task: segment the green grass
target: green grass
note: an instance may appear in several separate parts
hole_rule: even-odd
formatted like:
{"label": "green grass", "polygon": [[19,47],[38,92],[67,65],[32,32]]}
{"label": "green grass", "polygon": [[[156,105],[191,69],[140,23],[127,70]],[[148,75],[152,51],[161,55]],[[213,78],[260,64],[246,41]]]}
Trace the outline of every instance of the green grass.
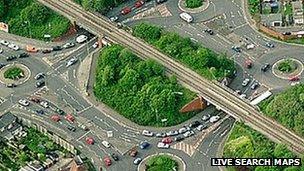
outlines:
{"label": "green grass", "polygon": [[186,7],[189,8],[197,8],[203,5],[203,0],[185,0]]}
{"label": "green grass", "polygon": [[278,70],[284,73],[289,73],[294,71],[298,68],[297,67],[293,61],[289,59],[286,59],[282,61],[278,64]]}
{"label": "green grass", "polygon": [[289,16],[293,14],[292,5],[289,3],[288,2],[285,6],[284,13],[284,15],[289,15]]}
{"label": "green grass", "polygon": [[159,156],[155,156],[149,159],[146,164],[147,165],[146,170],[147,171],[174,171],[174,167],[177,171],[178,169],[178,163],[169,156],[167,155],[157,155]]}
{"label": "green grass", "polygon": [[4,73],[4,78],[11,79],[13,80],[18,79],[24,77],[24,72],[21,68],[15,67],[7,69]]}
{"label": "green grass", "polygon": [[68,31],[70,24],[69,20],[58,14],[46,7],[40,4],[35,0],[15,0],[7,1],[4,1],[5,8],[4,15],[0,15],[0,20],[4,21],[4,22],[9,24],[9,32],[15,34],[22,36],[27,37],[44,40],[44,35],[49,34],[52,39],[59,37]]}

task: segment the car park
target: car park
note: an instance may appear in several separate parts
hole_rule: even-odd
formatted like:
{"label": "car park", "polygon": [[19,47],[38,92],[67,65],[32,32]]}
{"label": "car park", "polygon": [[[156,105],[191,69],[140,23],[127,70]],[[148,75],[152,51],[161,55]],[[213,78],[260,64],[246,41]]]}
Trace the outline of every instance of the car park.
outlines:
{"label": "car park", "polygon": [[254,90],[259,86],[259,83],[258,82],[254,82],[251,86],[251,89]]}
{"label": "car park", "polygon": [[34,79],[37,80],[41,79],[45,77],[45,74],[43,73],[39,73],[35,75]]}
{"label": "car park", "polygon": [[114,161],[118,161],[119,159],[118,155],[116,153],[112,153],[111,156],[112,157]]}
{"label": "car park", "polygon": [[11,43],[7,46],[10,48],[16,51],[18,51],[20,49],[19,46],[16,45],[12,43]]}
{"label": "car park", "polygon": [[131,8],[130,7],[126,7],[122,9],[121,13],[122,15],[126,15],[130,13],[131,12]]}
{"label": "car park", "polygon": [[177,131],[169,131],[169,132],[165,134],[168,136],[175,136],[179,134],[179,132]]}
{"label": "car park", "polygon": [[244,87],[248,85],[250,81],[250,80],[251,79],[247,78],[243,80],[242,85]]}
{"label": "car park", "polygon": [[36,82],[36,88],[37,88],[41,87],[45,85],[45,81],[44,80],[40,80]]}
{"label": "car park", "polygon": [[6,84],[6,87],[11,88],[13,88],[17,86],[17,85],[13,83],[8,83],[10,84]]}
{"label": "car park", "polygon": [[75,46],[75,44],[71,42],[67,43],[62,46],[64,49],[67,49]]}
{"label": "car park", "polygon": [[67,128],[69,130],[73,132],[77,131],[76,130],[76,127],[72,126],[69,125]]}
{"label": "car park", "polygon": [[8,41],[4,40],[0,40],[0,43],[5,46],[8,46],[10,43]]}
{"label": "car park", "polygon": [[17,102],[21,105],[24,106],[29,106],[30,103],[28,103],[30,102],[25,99],[21,99]]}
{"label": "car park", "polygon": [[110,148],[111,146],[111,144],[110,143],[106,141],[102,141],[102,145],[107,148]]}
{"label": "car park", "polygon": [[42,51],[43,54],[51,53],[52,51],[52,49],[45,49],[43,50]]}
{"label": "car park", "polygon": [[20,58],[24,58],[29,57],[29,54],[27,53],[22,53],[17,56]]}
{"label": "car park", "polygon": [[117,16],[114,16],[110,17],[110,19],[111,22],[115,22],[119,19],[118,18]]}
{"label": "car park", "polygon": [[270,48],[274,48],[276,46],[273,44],[274,43],[268,42],[264,45],[266,45],[266,47]]}
{"label": "car park", "polygon": [[141,149],[145,149],[149,147],[151,145],[146,141],[142,141],[144,142],[141,142],[139,146]]}
{"label": "car park", "polygon": [[169,144],[173,142],[172,138],[168,137],[164,137],[166,138],[163,138],[161,142],[167,144]]}
{"label": "car park", "polygon": [[270,64],[268,63],[266,63],[266,64],[262,66],[261,71],[265,72],[270,68]]}
{"label": "car park", "polygon": [[142,133],[142,135],[146,136],[151,137],[155,134],[154,133],[147,130],[143,130]]}
{"label": "car park", "polygon": [[210,115],[208,113],[206,116],[205,114],[202,118],[203,121],[207,121],[210,117]]}
{"label": "car park", "polygon": [[177,142],[184,140],[184,137],[182,136],[178,136],[174,138],[174,141]]}
{"label": "car park", "polygon": [[17,59],[17,56],[15,55],[10,56],[6,57],[7,62],[8,61],[11,61]]}
{"label": "car park", "polygon": [[213,35],[214,33],[212,29],[205,29],[204,32],[210,34],[208,35]]}
{"label": "car park", "polygon": [[193,129],[194,128],[195,128],[201,124],[199,121],[195,121],[193,122],[188,126]]}
{"label": "car park", "polygon": [[207,128],[207,126],[205,125],[199,125],[196,129],[199,131],[201,131]]}
{"label": "car park", "polygon": [[71,59],[67,61],[66,66],[67,67],[68,67],[76,63],[78,60],[76,57],[75,57],[71,58]]}
{"label": "car park", "polygon": [[162,138],[167,136],[166,133],[157,133],[156,136],[158,138]]}
{"label": "car park", "polygon": [[213,123],[217,122],[220,118],[220,116],[216,115],[217,116],[213,116],[210,118],[210,122]]}
{"label": "car park", "polygon": [[144,2],[143,0],[139,0],[135,3],[134,7],[137,8],[139,8],[143,6]]}
{"label": "car park", "polygon": [[47,101],[41,101],[40,104],[42,107],[47,108],[49,107],[49,105]]}
{"label": "car park", "polygon": [[157,145],[158,148],[162,149],[166,149],[170,148],[170,145],[168,144],[162,143],[164,142],[159,142]]}
{"label": "car park", "polygon": [[87,137],[86,139],[86,143],[90,145],[93,145],[94,143],[94,139],[91,137]]}
{"label": "car park", "polygon": [[52,114],[51,119],[56,122],[60,121],[60,116],[58,115],[53,115]]}
{"label": "car park", "polygon": [[188,131],[183,134],[183,135],[186,139],[186,137],[189,137],[195,134],[194,133],[193,131]]}
{"label": "car park", "polygon": [[87,41],[88,37],[85,35],[80,35],[76,38],[76,42],[79,43],[85,43],[83,42]]}
{"label": "car park", "polygon": [[41,115],[45,114],[43,113],[45,112],[41,109],[37,109],[39,110],[35,110],[36,114]]}
{"label": "car park", "polygon": [[143,160],[141,158],[137,158],[132,162],[136,165],[137,165]]}
{"label": "car park", "polygon": [[109,157],[105,157],[103,160],[106,166],[110,166],[112,163],[111,159]]}
{"label": "car park", "polygon": [[53,46],[52,49],[52,51],[58,51],[62,50],[62,47],[60,46]]}

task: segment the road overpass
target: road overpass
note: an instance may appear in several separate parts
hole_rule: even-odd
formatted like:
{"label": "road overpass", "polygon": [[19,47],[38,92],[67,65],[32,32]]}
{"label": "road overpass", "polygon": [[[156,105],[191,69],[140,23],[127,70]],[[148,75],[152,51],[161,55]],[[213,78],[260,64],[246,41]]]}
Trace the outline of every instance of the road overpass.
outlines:
{"label": "road overpass", "polygon": [[234,95],[230,89],[222,86],[216,82],[209,81],[203,78],[199,75],[185,66],[175,61],[148,44],[141,40],[132,36],[131,34],[121,29],[119,29],[105,18],[84,10],[80,6],[69,0],[38,0],[38,1],[60,13],[95,34],[101,36],[106,36],[118,43],[130,49],[136,54],[144,59],[154,59],[167,68],[168,73],[176,75],[180,82],[195,91],[201,96],[202,96],[208,101],[220,109],[262,133],[276,142],[284,143],[293,151],[299,154],[304,154],[304,140],[302,138],[273,120],[265,116],[261,113],[253,106]]}

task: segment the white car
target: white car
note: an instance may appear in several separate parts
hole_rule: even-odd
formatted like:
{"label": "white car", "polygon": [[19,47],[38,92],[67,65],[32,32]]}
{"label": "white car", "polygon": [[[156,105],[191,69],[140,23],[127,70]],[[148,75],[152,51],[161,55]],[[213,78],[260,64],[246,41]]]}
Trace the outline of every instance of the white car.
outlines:
{"label": "white car", "polygon": [[30,102],[24,99],[20,99],[18,102],[20,105],[25,106],[29,106],[30,103],[28,103]]}
{"label": "white car", "polygon": [[96,42],[91,46],[95,49],[100,45],[98,44],[100,43]]}
{"label": "white car", "polygon": [[245,99],[246,98],[246,94],[242,94],[239,96],[241,99]]}
{"label": "white car", "polygon": [[110,143],[106,141],[102,141],[102,145],[106,147],[106,148],[110,148],[111,144]]}
{"label": "white car", "polygon": [[188,131],[184,133],[183,136],[185,137],[189,137],[195,134],[194,133],[193,131]]}
{"label": "white car", "polygon": [[170,145],[168,144],[164,144],[166,143],[159,142],[157,145],[157,147],[162,149],[166,149],[170,148]]}
{"label": "white car", "polygon": [[116,16],[112,16],[111,18],[110,16],[110,21],[113,22],[117,21],[118,19],[118,17]]}
{"label": "white car", "polygon": [[210,122],[213,123],[217,122],[220,118],[219,116],[213,116],[210,118]]}
{"label": "white car", "polygon": [[151,137],[155,134],[154,133],[146,130],[143,130],[142,135],[146,136]]}
{"label": "white car", "polygon": [[250,79],[249,78],[246,78],[244,81],[243,79],[242,86],[246,87],[244,86],[247,86],[250,81]]}
{"label": "white car", "polygon": [[8,46],[9,44],[9,42],[5,40],[0,40],[0,43],[5,46]]}
{"label": "white car", "polygon": [[165,134],[168,136],[174,136],[179,134],[179,132],[177,131],[169,131],[169,132]]}
{"label": "white car", "polygon": [[207,126],[205,125],[199,125],[196,129],[199,131],[201,131],[207,128]]}
{"label": "white car", "polygon": [[210,117],[210,115],[208,113],[206,116],[205,114],[202,118],[203,121],[207,121]]}
{"label": "white car", "polygon": [[76,63],[78,60],[76,57],[71,58],[66,64],[66,67],[68,67]]}
{"label": "white car", "polygon": [[184,128],[181,128],[177,131],[181,134],[187,132],[187,129],[183,127]]}
{"label": "white car", "polygon": [[137,165],[143,160],[141,158],[137,158],[132,162],[136,165]]}
{"label": "white car", "polygon": [[8,45],[8,47],[16,51],[20,50],[19,49],[19,46],[16,45],[12,43]]}
{"label": "white car", "polygon": [[62,46],[64,49],[67,49],[75,46],[75,44],[71,42],[67,43]]}
{"label": "white car", "polygon": [[247,50],[253,49],[255,46],[254,44],[248,44],[246,47]]}
{"label": "white car", "polygon": [[77,43],[83,43],[84,42],[89,38],[85,35],[81,35],[77,37],[76,40]]}
{"label": "white car", "polygon": [[40,104],[42,106],[45,108],[48,108],[49,106],[48,102],[46,101],[41,101]]}
{"label": "white car", "polygon": [[0,50],[0,54],[3,53],[3,49],[1,47]]}

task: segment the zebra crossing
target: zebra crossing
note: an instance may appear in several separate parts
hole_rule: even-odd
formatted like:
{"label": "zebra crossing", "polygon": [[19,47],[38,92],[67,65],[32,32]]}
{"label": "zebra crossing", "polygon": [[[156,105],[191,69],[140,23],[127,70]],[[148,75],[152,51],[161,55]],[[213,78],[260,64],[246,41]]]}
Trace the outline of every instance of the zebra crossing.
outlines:
{"label": "zebra crossing", "polygon": [[196,149],[195,148],[195,147],[189,144],[183,142],[179,142],[179,143],[172,145],[171,148],[182,151],[189,155],[191,157],[194,153]]}
{"label": "zebra crossing", "polygon": [[165,5],[164,3],[163,5],[159,5],[156,7],[158,11],[162,17],[167,17],[172,16],[172,14]]}

